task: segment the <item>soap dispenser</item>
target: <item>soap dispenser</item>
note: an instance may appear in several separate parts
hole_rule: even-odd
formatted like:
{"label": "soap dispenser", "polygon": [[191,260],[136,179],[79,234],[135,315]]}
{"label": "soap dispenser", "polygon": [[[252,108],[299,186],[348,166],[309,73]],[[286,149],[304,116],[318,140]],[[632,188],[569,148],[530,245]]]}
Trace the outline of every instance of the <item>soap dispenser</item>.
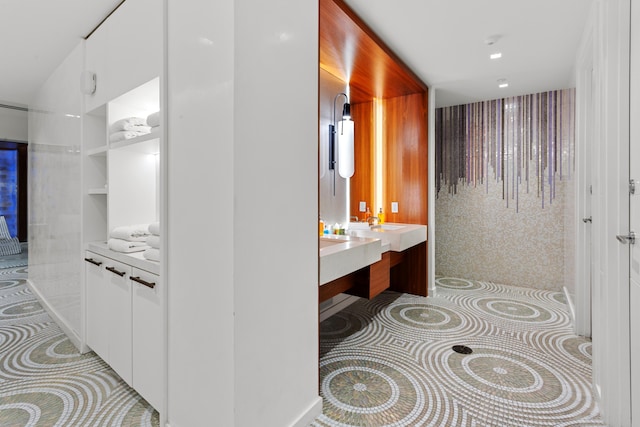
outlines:
{"label": "soap dispenser", "polygon": [[378,218],[378,224],[383,224],[385,221],[385,214],[382,209],[382,208],[379,209]]}
{"label": "soap dispenser", "polygon": [[372,216],[371,212],[368,206],[366,209],[365,218],[365,222],[369,222]]}

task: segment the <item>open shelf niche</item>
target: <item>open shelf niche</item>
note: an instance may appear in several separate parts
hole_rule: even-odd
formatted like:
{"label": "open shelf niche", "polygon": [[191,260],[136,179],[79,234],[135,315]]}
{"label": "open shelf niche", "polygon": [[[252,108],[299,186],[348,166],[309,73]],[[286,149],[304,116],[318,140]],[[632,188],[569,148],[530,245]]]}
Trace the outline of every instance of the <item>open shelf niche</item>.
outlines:
{"label": "open shelf niche", "polygon": [[121,119],[132,117],[146,118],[150,114],[160,110],[160,92],[159,77],[148,82],[84,114],[84,136],[83,140],[84,154],[84,202],[83,240],[85,244],[96,242],[106,242],[110,232],[114,227],[159,222],[160,160],[160,140],[162,136],[162,130],[133,138],[114,142],[109,142],[110,128],[111,124]]}

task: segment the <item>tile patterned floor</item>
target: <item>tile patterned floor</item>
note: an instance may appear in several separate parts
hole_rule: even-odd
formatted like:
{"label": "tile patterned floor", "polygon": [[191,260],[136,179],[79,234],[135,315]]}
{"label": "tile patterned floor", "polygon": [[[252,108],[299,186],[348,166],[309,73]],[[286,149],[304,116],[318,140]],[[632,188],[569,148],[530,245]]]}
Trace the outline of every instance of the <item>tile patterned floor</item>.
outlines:
{"label": "tile patterned floor", "polygon": [[110,369],[108,365],[93,353],[80,354],[27,288],[25,280],[27,276],[26,268],[0,269],[0,426],[6,427],[31,426],[44,427],[59,426],[159,426],[158,413]]}
{"label": "tile patterned floor", "polygon": [[[563,294],[559,293],[452,278],[437,278],[437,296],[426,298],[386,291],[372,301],[361,300],[321,323],[321,349],[320,372],[321,392],[324,402],[323,414],[311,425],[315,427],[338,426],[448,426],[601,426],[598,409],[591,393],[591,341],[572,334]],[[453,352],[454,345],[466,345],[474,351],[467,355]]]}

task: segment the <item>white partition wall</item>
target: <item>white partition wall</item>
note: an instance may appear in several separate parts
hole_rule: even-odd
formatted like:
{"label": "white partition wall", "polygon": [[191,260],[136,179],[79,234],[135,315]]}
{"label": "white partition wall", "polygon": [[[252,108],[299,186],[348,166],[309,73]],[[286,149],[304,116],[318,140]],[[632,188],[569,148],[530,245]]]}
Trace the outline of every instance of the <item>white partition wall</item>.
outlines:
{"label": "white partition wall", "polygon": [[[172,427],[204,425],[277,427],[306,426],[321,409],[318,393],[318,263],[317,234],[318,76],[318,3],[287,0],[267,3],[255,0],[203,2],[192,0],[168,0],[168,165],[169,393],[168,421]],[[275,224],[284,225],[276,239]]]}
{"label": "white partition wall", "polygon": [[83,65],[83,46],[79,44],[42,85],[29,108],[29,278],[33,289],[58,323],[77,346],[81,346],[82,336],[81,303],[81,222],[80,181],[81,158],[80,151],[82,131],[81,125],[82,97],[79,88],[79,75]]}

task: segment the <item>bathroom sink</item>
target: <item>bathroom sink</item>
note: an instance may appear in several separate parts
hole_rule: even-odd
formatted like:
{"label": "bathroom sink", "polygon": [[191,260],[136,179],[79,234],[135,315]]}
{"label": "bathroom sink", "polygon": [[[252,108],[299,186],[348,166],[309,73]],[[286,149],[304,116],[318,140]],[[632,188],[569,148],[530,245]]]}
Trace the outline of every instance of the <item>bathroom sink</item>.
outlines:
{"label": "bathroom sink", "polygon": [[427,240],[427,225],[387,223],[379,225],[375,225],[370,228],[364,229],[350,229],[349,234],[353,236],[380,238],[383,247],[387,247],[390,251],[401,252],[411,247]]}
{"label": "bathroom sink", "polygon": [[322,249],[330,247],[334,245],[344,244],[344,241],[331,239],[324,238],[320,238],[320,249]]}
{"label": "bathroom sink", "polygon": [[381,243],[380,239],[373,237],[362,237],[342,235],[327,235],[329,236],[319,238],[320,274],[320,285],[324,284],[358,270],[374,263],[381,259]]}
{"label": "bathroom sink", "polygon": [[376,225],[371,227],[372,230],[379,230],[383,231],[388,230],[397,230],[401,229],[405,227],[404,225],[395,225],[387,224],[383,224],[381,225]]}

